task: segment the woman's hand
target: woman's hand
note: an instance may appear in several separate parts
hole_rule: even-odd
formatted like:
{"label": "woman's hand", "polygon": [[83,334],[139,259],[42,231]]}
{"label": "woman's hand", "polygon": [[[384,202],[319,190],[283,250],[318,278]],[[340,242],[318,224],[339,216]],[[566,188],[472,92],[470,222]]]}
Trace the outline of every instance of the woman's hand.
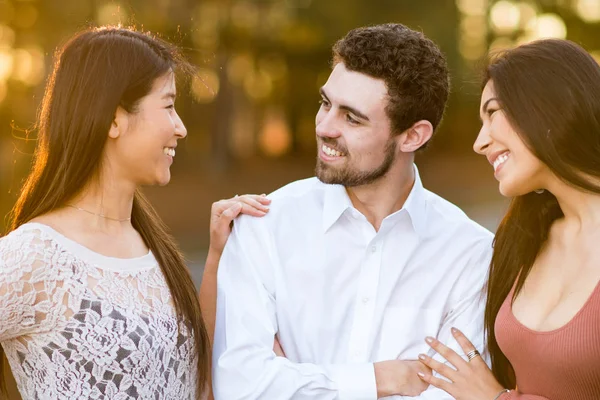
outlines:
{"label": "woman's hand", "polygon": [[[493,374],[481,356],[475,356],[470,362],[466,361],[454,351],[435,339],[429,337],[425,340],[434,350],[445,358],[452,366],[439,362],[424,354],[419,355],[420,360],[434,371],[448,379],[446,380],[437,378],[430,374],[418,373],[422,380],[445,391],[458,400],[491,400],[504,388],[498,383]],[[466,354],[476,349],[470,341],[459,330],[452,328],[453,335]]]}
{"label": "woman's hand", "polygon": [[271,202],[265,195],[249,195],[237,196],[230,199],[218,201],[212,204],[210,224],[210,247],[204,267],[203,276],[200,289],[200,303],[207,330],[212,344],[216,315],[217,287],[217,276],[220,259],[224,248],[231,231],[231,225],[234,219],[241,214],[246,214],[260,217],[265,215],[269,210],[268,204]]}
{"label": "woman's hand", "polygon": [[224,248],[231,231],[231,224],[236,217],[241,214],[245,214],[260,217],[264,216],[269,210],[268,205],[272,202],[264,194],[262,195],[248,195],[236,196],[230,199],[222,200],[213,203],[211,211],[210,226],[210,251],[214,252],[220,256]]}

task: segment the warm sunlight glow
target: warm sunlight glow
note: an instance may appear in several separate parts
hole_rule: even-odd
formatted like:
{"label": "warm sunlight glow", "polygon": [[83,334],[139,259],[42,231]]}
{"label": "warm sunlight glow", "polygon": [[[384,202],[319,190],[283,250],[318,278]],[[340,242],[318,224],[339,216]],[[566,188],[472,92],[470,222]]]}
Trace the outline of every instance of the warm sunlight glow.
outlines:
{"label": "warm sunlight glow", "polygon": [[117,25],[125,23],[127,20],[127,15],[125,11],[122,7],[119,2],[110,2],[99,6],[97,14],[97,22],[101,25]]}
{"label": "warm sunlight glow", "polygon": [[15,33],[13,29],[12,29],[8,26],[0,24],[0,49],[5,48],[9,48],[13,46],[15,41]]}
{"label": "warm sunlight glow", "polygon": [[489,53],[493,53],[504,50],[509,49],[515,46],[515,43],[511,40],[507,38],[502,37],[497,39],[492,42],[489,49]]}
{"label": "warm sunlight glow", "polygon": [[545,38],[557,38],[564,39],[567,35],[567,29],[565,23],[558,15],[549,13],[547,14],[543,14],[531,21],[527,28],[536,39]]}
{"label": "warm sunlight glow", "polygon": [[235,85],[241,85],[248,74],[252,71],[254,62],[251,55],[246,53],[233,55],[227,65],[227,75],[230,82]]}
{"label": "warm sunlight glow", "polygon": [[257,5],[250,1],[245,0],[243,1],[239,1],[234,4],[231,10],[231,21],[236,27],[240,28],[249,29],[253,29],[257,27],[259,23],[259,10]]}
{"label": "warm sunlight glow", "polygon": [[209,103],[213,101],[219,92],[220,83],[218,75],[215,71],[208,69],[200,69],[192,81],[192,92],[195,99],[200,103]]}
{"label": "warm sunlight glow", "polygon": [[485,55],[486,49],[486,45],[485,41],[483,41],[464,36],[460,39],[459,46],[459,50],[462,56],[467,60],[476,60],[480,58]]}
{"label": "warm sunlight glow", "polygon": [[13,21],[14,25],[22,29],[27,29],[31,28],[35,24],[38,19],[38,10],[34,5],[30,4],[20,4],[16,10],[15,17]]}
{"label": "warm sunlight glow", "polygon": [[0,80],[0,103],[1,105],[7,95],[7,87],[6,83]]}
{"label": "warm sunlight glow", "polygon": [[461,37],[459,43],[459,51],[464,58],[468,60],[476,60],[480,58],[485,54],[487,47],[486,39],[487,35],[487,26],[485,16],[464,15],[460,24]]}
{"label": "warm sunlight glow", "polygon": [[255,113],[255,109],[248,107],[236,107],[233,113],[233,116],[231,130],[231,139],[229,142],[229,147],[231,151],[236,157],[243,158],[248,158],[254,155],[256,151],[256,142],[257,138],[255,132],[255,124],[256,118]]}
{"label": "warm sunlight glow", "polygon": [[262,150],[269,156],[280,156],[286,153],[289,149],[291,145],[291,135],[283,112],[279,110],[270,110],[267,114],[265,120],[259,139],[259,143]]}
{"label": "warm sunlight glow", "polygon": [[486,13],[488,4],[488,0],[457,0],[456,3],[459,10],[464,14],[470,16],[484,16]]}
{"label": "warm sunlight glow", "polygon": [[519,25],[520,17],[520,10],[518,6],[511,2],[502,0],[496,3],[495,3],[490,12],[490,20],[493,28],[496,33],[501,34],[509,33],[515,31]]}
{"label": "warm sunlight glow", "polygon": [[591,23],[600,22],[600,0],[577,0],[575,3],[575,10],[579,17],[586,22]]}
{"label": "warm sunlight glow", "polygon": [[0,49],[0,82],[6,81],[11,74],[13,69],[14,59],[11,50]]}
{"label": "warm sunlight glow", "polygon": [[37,47],[31,47],[33,48],[21,49],[16,49],[14,52],[14,62],[12,76],[15,79],[21,81],[27,85],[34,86],[40,83],[44,79],[45,73],[45,57],[42,49]]}
{"label": "warm sunlight glow", "polygon": [[250,71],[246,76],[244,80],[244,88],[249,97],[255,100],[261,100],[267,98],[271,93],[273,88],[272,77],[265,71],[260,69],[257,71]]}
{"label": "warm sunlight glow", "polygon": [[536,18],[538,12],[536,8],[530,3],[521,2],[518,5],[520,15],[520,19],[519,24],[521,28],[525,28],[530,21]]}

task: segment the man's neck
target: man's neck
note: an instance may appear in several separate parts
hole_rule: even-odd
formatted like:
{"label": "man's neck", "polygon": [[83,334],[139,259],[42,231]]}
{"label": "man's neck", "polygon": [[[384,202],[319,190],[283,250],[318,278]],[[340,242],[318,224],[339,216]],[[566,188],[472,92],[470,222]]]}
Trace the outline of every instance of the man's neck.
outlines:
{"label": "man's neck", "polygon": [[384,177],[368,185],[353,187],[347,187],[346,190],[354,207],[364,215],[377,231],[378,231],[384,218],[394,213],[402,208],[412,189],[415,181],[415,172],[412,163],[408,165],[398,165],[390,170]]}

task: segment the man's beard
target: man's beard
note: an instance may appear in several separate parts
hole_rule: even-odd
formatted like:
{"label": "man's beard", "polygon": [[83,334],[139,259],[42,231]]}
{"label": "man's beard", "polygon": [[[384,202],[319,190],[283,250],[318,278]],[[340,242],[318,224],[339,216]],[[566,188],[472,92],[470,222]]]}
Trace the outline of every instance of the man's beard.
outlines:
{"label": "man's beard", "polygon": [[347,187],[353,187],[371,184],[387,174],[395,160],[396,145],[396,141],[391,138],[387,143],[384,151],[385,155],[384,159],[380,165],[372,170],[364,171],[358,171],[354,169],[350,162],[338,168],[329,165],[317,157],[316,172],[317,178],[324,183],[331,184],[338,184]]}

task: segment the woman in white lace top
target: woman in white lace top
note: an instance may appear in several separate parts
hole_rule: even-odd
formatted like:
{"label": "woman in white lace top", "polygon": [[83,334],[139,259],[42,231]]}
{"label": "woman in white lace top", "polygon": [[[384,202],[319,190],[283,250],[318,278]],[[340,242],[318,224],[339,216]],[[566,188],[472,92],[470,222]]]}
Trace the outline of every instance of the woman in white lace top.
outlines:
{"label": "woman in white lace top", "polygon": [[0,341],[23,399],[195,399],[205,392],[209,362],[209,344],[194,286],[176,245],[157,215],[137,189],[142,185],[167,185],[178,139],[186,137],[186,130],[174,108],[175,90],[174,73],[186,66],[173,46],[145,34],[122,28],[90,29],[76,35],[59,52],[43,98],[39,121],[39,138],[34,167],[11,214],[9,234],[0,240]]}

